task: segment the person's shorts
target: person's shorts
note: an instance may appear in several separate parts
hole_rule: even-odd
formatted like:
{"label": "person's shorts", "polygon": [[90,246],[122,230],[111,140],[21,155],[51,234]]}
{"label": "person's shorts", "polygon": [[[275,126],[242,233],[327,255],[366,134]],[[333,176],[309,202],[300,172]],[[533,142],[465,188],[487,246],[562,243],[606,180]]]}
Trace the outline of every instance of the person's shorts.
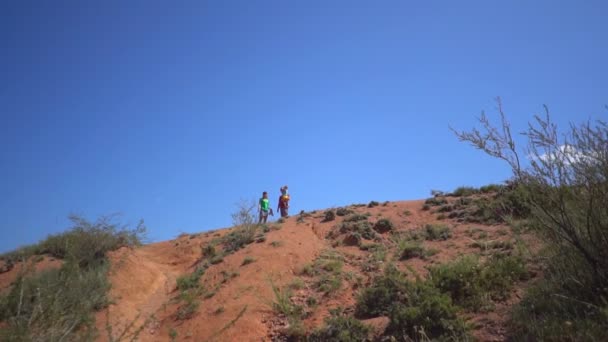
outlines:
{"label": "person's shorts", "polygon": [[268,217],[269,211],[260,210],[260,216],[263,217]]}

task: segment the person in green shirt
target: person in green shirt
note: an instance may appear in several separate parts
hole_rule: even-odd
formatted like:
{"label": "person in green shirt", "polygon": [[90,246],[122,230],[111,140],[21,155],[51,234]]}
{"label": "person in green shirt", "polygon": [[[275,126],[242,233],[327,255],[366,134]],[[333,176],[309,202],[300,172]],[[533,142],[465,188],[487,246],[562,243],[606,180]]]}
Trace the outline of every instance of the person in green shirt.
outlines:
{"label": "person in green shirt", "polygon": [[259,224],[262,223],[266,223],[268,216],[269,212],[272,216],[272,210],[270,207],[270,205],[267,192],[265,191],[264,190],[262,197],[259,201],[258,205],[259,215]]}

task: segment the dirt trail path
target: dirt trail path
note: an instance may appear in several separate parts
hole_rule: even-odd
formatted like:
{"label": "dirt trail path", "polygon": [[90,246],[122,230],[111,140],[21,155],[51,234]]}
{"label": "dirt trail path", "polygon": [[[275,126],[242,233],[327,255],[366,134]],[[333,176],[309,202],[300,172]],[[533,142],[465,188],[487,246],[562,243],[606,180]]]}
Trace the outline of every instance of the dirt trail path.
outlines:
{"label": "dirt trail path", "polygon": [[154,333],[158,326],[154,318],[159,310],[163,308],[171,299],[171,293],[174,289],[176,278],[187,270],[188,266],[196,260],[194,256],[195,244],[186,250],[178,248],[171,242],[163,242],[156,244],[149,245],[136,249],[122,249],[110,255],[112,266],[110,273],[110,279],[112,286],[110,293],[111,304],[108,309],[97,314],[97,326],[101,334],[100,341],[108,341],[107,323],[108,315],[114,338],[120,336],[130,324],[135,329],[145,328],[143,332]]}

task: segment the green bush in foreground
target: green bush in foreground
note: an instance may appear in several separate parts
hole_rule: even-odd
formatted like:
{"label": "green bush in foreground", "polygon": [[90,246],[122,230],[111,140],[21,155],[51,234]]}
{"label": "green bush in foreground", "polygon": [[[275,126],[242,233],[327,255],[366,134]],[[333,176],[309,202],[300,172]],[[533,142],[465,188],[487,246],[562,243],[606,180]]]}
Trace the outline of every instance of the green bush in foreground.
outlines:
{"label": "green bush in foreground", "polygon": [[468,256],[462,257],[452,262],[436,266],[430,268],[430,273],[429,277],[435,286],[443,292],[449,294],[454,303],[471,310],[478,310],[487,299],[502,300],[508,298],[509,291],[515,282],[528,278],[528,273],[521,259],[515,256],[508,256],[496,255],[488,259],[485,263],[481,263],[476,257]]}
{"label": "green bush in foreground", "polygon": [[8,327],[2,329],[0,333],[0,340],[6,341],[15,340],[36,340],[42,338],[51,341],[58,340],[65,335],[77,340],[90,338],[96,335],[94,312],[100,310],[108,305],[107,293],[110,287],[106,274],[108,270],[107,264],[92,269],[84,270],[71,262],[60,269],[49,270],[31,276],[18,278],[10,292],[0,299],[0,321],[8,322]]}
{"label": "green bush in foreground", "polygon": [[421,338],[420,332],[423,331],[429,339],[447,339],[451,338],[462,339],[466,338],[466,329],[464,323],[456,317],[457,308],[452,303],[450,296],[440,291],[432,282],[419,280],[409,282],[404,275],[393,266],[389,265],[382,276],[377,277],[370,287],[364,289],[358,296],[355,312],[356,317],[366,318],[382,316],[388,316],[390,321],[386,334],[398,339],[407,338],[417,340]]}
{"label": "green bush in foreground", "polygon": [[[527,139],[527,145],[523,150],[516,145],[509,123],[503,113],[501,100],[497,99],[500,122],[498,127],[493,126],[484,113],[479,119],[481,129],[474,128],[470,131],[455,132],[459,140],[467,142],[489,155],[507,162],[513,171],[513,178],[507,186],[512,196],[503,202],[511,217],[515,219],[526,218],[538,236],[550,250],[543,262],[549,268],[537,288],[527,294],[514,315],[513,334],[520,340],[606,340],[605,332],[608,325],[606,318],[608,297],[608,238],[606,232],[608,225],[608,213],[605,209],[608,203],[608,123],[601,120],[570,124],[565,132],[559,131],[546,106],[544,115],[535,117],[523,134]],[[520,216],[513,208],[518,204],[526,216]],[[494,206],[499,217],[503,214],[501,206]],[[525,159],[530,162],[522,165],[519,161]]]}
{"label": "green bush in foreground", "polygon": [[40,243],[12,253],[12,255],[23,254],[24,250],[30,253],[48,253],[64,260],[63,267],[25,276],[20,276],[15,282],[8,293],[0,296],[0,320],[9,325],[0,331],[0,341],[27,341],[92,340],[97,336],[94,313],[108,305],[107,293],[110,287],[107,277],[108,269],[107,252],[125,246],[139,245],[145,229],[142,222],[133,230],[128,230],[113,223],[111,218],[104,217],[93,223],[81,218],[72,216],[73,227],[64,233],[53,235]]}
{"label": "green bush in foreground", "polygon": [[50,235],[40,243],[24,247],[12,252],[7,253],[1,256],[5,259],[26,258],[34,255],[49,254],[56,258],[70,260],[77,263],[80,267],[85,268],[104,260],[106,253],[124,246],[139,246],[146,230],[142,220],[135,229],[130,230],[114,222],[114,216],[105,216],[100,218],[95,222],[90,222],[83,218],[73,215],[69,217],[73,225],[68,231],[58,234]]}
{"label": "green bush in foreground", "polygon": [[[576,256],[564,254],[552,257],[542,279],[526,291],[521,302],[514,307],[510,323],[510,335],[513,340],[557,340],[580,341],[597,341],[604,340],[608,329],[608,298],[604,296],[595,294],[587,290],[590,274],[583,268],[578,267],[579,263],[569,261],[576,258]],[[565,267],[577,268],[567,272],[575,277],[564,282],[562,272]]]}

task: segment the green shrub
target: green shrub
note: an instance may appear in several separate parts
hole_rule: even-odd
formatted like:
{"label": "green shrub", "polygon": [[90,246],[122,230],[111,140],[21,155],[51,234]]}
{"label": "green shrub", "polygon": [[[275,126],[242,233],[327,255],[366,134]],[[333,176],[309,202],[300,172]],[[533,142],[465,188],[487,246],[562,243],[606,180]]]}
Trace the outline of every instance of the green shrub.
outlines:
{"label": "green shrub", "polygon": [[481,305],[481,297],[483,290],[479,280],[480,268],[479,262],[477,258],[469,256],[465,256],[452,262],[436,266],[430,268],[430,276],[435,286],[443,292],[448,293],[453,301],[457,304],[469,308],[478,309]]}
{"label": "green shrub", "polygon": [[394,226],[392,222],[388,219],[384,218],[379,220],[374,224],[373,228],[376,232],[381,233],[385,233],[393,230]]}
{"label": "green shrub", "polygon": [[329,273],[323,273],[317,280],[314,284],[315,289],[325,294],[330,294],[335,292],[342,288],[342,274],[340,273],[335,274]]}
{"label": "green shrub", "polygon": [[9,260],[15,257],[21,258],[37,254],[50,254],[65,261],[59,269],[53,269],[26,276],[21,276],[16,280],[8,293],[0,295],[0,321],[6,322],[7,326],[0,330],[0,340],[15,341],[66,340],[93,340],[97,334],[95,323],[94,312],[105,308],[108,304],[107,294],[110,287],[107,277],[108,269],[107,252],[126,246],[140,245],[145,229],[142,221],[135,229],[130,230],[113,222],[112,217],[103,217],[92,223],[80,217],[71,216],[72,227],[64,233],[49,236],[46,240],[4,255]]}
{"label": "green shrub", "polygon": [[284,289],[279,288],[271,282],[271,285],[275,299],[272,303],[272,307],[275,312],[282,314],[291,319],[298,319],[302,317],[303,311],[303,307],[300,306],[293,303],[291,300],[292,293],[288,288]]}
{"label": "green shrub", "polygon": [[454,210],[454,206],[450,205],[444,205],[442,206],[441,206],[435,211],[439,213],[444,213],[453,211]]}
{"label": "green shrub", "polygon": [[214,265],[218,264],[222,262],[223,262],[223,255],[219,254],[211,258],[209,262]]}
{"label": "green shrub", "polygon": [[338,254],[326,251],[319,256],[312,264],[305,265],[302,271],[302,274],[312,277],[316,277],[313,287],[318,291],[328,294],[335,292],[341,288],[343,277],[342,271],[344,263],[343,258]]}
{"label": "green shrub", "polygon": [[564,288],[550,275],[549,278],[541,281],[527,290],[521,302],[513,307],[511,318],[509,322],[509,338],[515,341],[601,341],[605,339],[608,328],[608,310],[607,299],[600,297],[594,303],[575,300],[576,293],[564,293]]}
{"label": "green shrub", "polygon": [[[571,124],[567,132],[560,132],[545,106],[545,115],[535,117],[524,134],[528,138],[525,150],[517,148],[508,123],[502,111],[501,102],[498,98],[501,126],[493,127],[484,114],[479,120],[483,130],[474,129],[468,132],[455,132],[460,140],[470,143],[487,154],[507,162],[512,169],[514,178],[502,191],[495,195],[493,203],[484,209],[492,214],[481,218],[502,219],[509,217],[515,220],[528,218],[533,228],[549,250],[544,259],[543,280],[524,297],[514,316],[513,332],[514,340],[605,340],[607,324],[608,272],[608,241],[606,234],[608,215],[605,209],[608,201],[608,123],[602,120],[584,122],[579,125]],[[519,162],[525,158],[529,161],[524,168]]]}
{"label": "green shrub", "polygon": [[375,278],[371,286],[365,288],[358,294],[355,310],[356,317],[363,318],[369,318],[387,315],[393,304],[402,300],[407,288],[408,284],[407,280],[403,274],[392,265],[388,265],[385,269],[384,274]]}
{"label": "green shrub", "polygon": [[372,208],[380,205],[380,203],[376,201],[371,201],[370,203],[369,201],[368,208]]}
{"label": "green shrub", "polygon": [[424,259],[426,256],[426,250],[419,242],[405,241],[398,246],[398,253],[400,260],[405,260],[417,257]]}
{"label": "green shrub", "polygon": [[184,291],[195,288],[199,288],[199,281],[202,276],[205,272],[205,268],[198,268],[192,273],[188,275],[184,275],[177,278],[176,283],[177,287],[180,291]]}
{"label": "green shrub", "polygon": [[327,222],[335,220],[336,215],[333,210],[327,210],[324,215],[322,222]]}
{"label": "green shrub", "polygon": [[417,280],[413,282],[407,280],[404,275],[392,265],[388,265],[383,275],[375,278],[370,287],[363,289],[357,299],[355,310],[356,317],[365,318],[383,316],[388,316],[390,320],[386,333],[394,338],[407,338],[415,340],[423,339],[420,333],[422,329],[428,338],[433,339],[446,340],[452,338],[459,340],[466,339],[466,329],[464,323],[456,317],[457,308],[452,303],[451,298],[434,286],[432,282]]}
{"label": "green shrub", "polygon": [[446,240],[450,238],[451,238],[452,234],[448,226],[442,225],[438,225],[427,224],[425,227],[426,239],[429,240]]}
{"label": "green shrub", "polygon": [[457,309],[452,303],[450,297],[442,293],[436,288],[425,282],[410,283],[407,290],[407,300],[399,305],[393,305],[389,313],[390,322],[386,332],[391,336],[399,338],[407,335],[411,340],[468,340],[466,326],[462,320],[457,317]]}
{"label": "green shrub", "polygon": [[496,300],[504,300],[509,298],[509,292],[515,282],[529,279],[529,273],[526,268],[524,262],[520,257],[496,254],[488,259],[483,265],[480,276],[481,287],[489,294],[491,299]]}
{"label": "green shrub", "polygon": [[478,191],[484,194],[491,193],[496,193],[504,190],[505,187],[503,185],[493,184],[488,184],[490,185],[485,185],[480,187]]}
{"label": "green shrub", "polygon": [[262,243],[266,241],[266,236],[264,235],[259,235],[255,237],[255,242],[258,243]]}
{"label": "green shrub", "polygon": [[425,204],[431,206],[440,206],[448,203],[448,202],[445,198],[441,197],[433,197],[425,200]]}
{"label": "green shrub", "polygon": [[449,263],[431,267],[429,276],[434,285],[444,293],[448,293],[455,303],[468,309],[477,310],[482,306],[487,299],[503,300],[508,298],[510,289],[516,281],[523,280],[529,276],[521,257],[496,255],[481,264],[477,258],[470,256],[466,256]]}
{"label": "green shrub", "polygon": [[0,337],[7,341],[52,340],[60,340],[64,335],[76,340],[82,339],[87,340],[96,335],[94,312],[104,308],[109,304],[107,296],[110,286],[107,277],[108,267],[107,263],[98,263],[96,267],[89,267],[85,269],[70,261],[60,268],[45,271],[26,277],[21,277],[16,280],[8,294],[0,296],[0,320],[8,323],[7,327],[1,329]]}
{"label": "green shrub", "polygon": [[49,236],[38,244],[24,247],[19,250],[3,254],[3,259],[10,260],[25,258],[38,254],[47,254],[60,259],[68,259],[78,263],[80,267],[94,267],[96,263],[104,262],[106,253],[125,246],[139,246],[146,230],[142,220],[136,228],[131,230],[115,222],[114,216],[103,216],[94,223],[78,216],[73,215],[69,217],[72,227],[65,232]]}
{"label": "green shrub", "polygon": [[336,215],[339,216],[344,216],[349,215],[353,213],[353,211],[346,208],[338,208],[336,211]]}
{"label": "green shrub", "polygon": [[256,261],[256,259],[250,256],[246,256],[243,261],[241,265],[244,266],[252,263]]}
{"label": "green shrub", "polygon": [[458,197],[464,197],[469,196],[480,193],[479,189],[473,188],[475,187],[471,187],[461,186],[463,187],[459,187],[452,192],[452,195]]}
{"label": "green shrub", "polygon": [[299,290],[305,288],[306,285],[304,281],[300,278],[296,278],[290,283],[289,287],[290,289]]}
{"label": "green shrub", "polygon": [[355,233],[359,234],[363,238],[370,240],[375,238],[376,234],[372,228],[371,224],[366,220],[364,221],[345,221],[338,225],[337,229],[330,233],[330,237],[334,237],[338,234]]}
{"label": "green shrub", "polygon": [[211,258],[215,256],[216,256],[216,252],[215,247],[213,244],[207,244],[206,246],[202,248],[202,253],[203,257],[207,258]]}
{"label": "green shrub", "polygon": [[228,234],[224,236],[222,240],[224,251],[226,253],[232,253],[240,249],[253,242],[256,232],[256,226],[251,225],[237,228]]}
{"label": "green shrub", "polygon": [[351,317],[333,315],[328,318],[326,318],[324,327],[316,330],[309,336],[308,341],[313,342],[320,342],[331,341],[340,342],[363,341],[367,339],[371,329],[359,321],[352,317]]}
{"label": "green shrub", "polygon": [[344,222],[354,222],[363,221],[367,221],[368,217],[368,215],[362,214],[351,214],[353,215],[347,216],[344,220]]}
{"label": "green shrub", "polygon": [[282,246],[283,246],[283,242],[281,241],[272,241],[270,244],[271,246],[276,248]]}
{"label": "green shrub", "polygon": [[476,241],[470,244],[471,248],[472,247],[481,249],[482,251],[495,250],[512,250],[513,248],[513,243],[510,241],[492,240],[494,241]]}
{"label": "green shrub", "polygon": [[178,309],[176,313],[176,318],[179,320],[185,320],[193,317],[194,315],[197,311],[200,303],[197,300],[193,299],[191,300],[185,301]]}

